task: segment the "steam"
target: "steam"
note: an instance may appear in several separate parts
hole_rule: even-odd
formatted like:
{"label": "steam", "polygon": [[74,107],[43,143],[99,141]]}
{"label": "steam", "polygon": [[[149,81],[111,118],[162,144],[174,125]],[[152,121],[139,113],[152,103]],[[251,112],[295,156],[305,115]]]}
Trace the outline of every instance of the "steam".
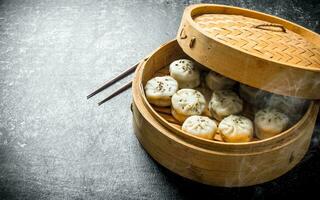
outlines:
{"label": "steam", "polygon": [[[254,94],[253,104],[256,110],[268,107],[274,108],[287,115],[290,119],[290,126],[291,126],[298,122],[304,115],[311,101],[309,100],[298,97],[301,92],[301,90],[306,90],[307,87],[310,93],[314,93],[319,92],[320,86],[320,81],[314,78],[310,78],[310,72],[306,71],[304,78],[301,78],[298,80],[293,81],[294,73],[295,72],[285,71],[283,73],[279,73],[270,78],[268,83],[263,88],[259,89],[251,88]],[[264,88],[272,88],[275,93],[271,93],[264,90]],[[286,96],[275,94],[276,93],[285,93],[289,93],[290,96]]]}
{"label": "steam", "polygon": [[[254,107],[254,113],[261,109],[268,107],[274,108],[287,115],[290,119],[290,123],[289,128],[298,122],[305,114],[311,102],[312,101],[306,99],[295,97],[300,92],[301,88],[308,88],[312,93],[320,90],[320,81],[315,79],[310,80],[309,75],[295,82],[291,81],[290,74],[284,72],[274,76],[266,87],[259,89],[253,88],[240,83],[240,90],[244,87],[250,92],[244,93],[240,93],[241,97]],[[251,158],[243,157],[239,158],[239,173],[237,179],[231,180],[226,180],[226,185],[242,185],[248,181],[259,182],[259,179],[267,174],[273,173],[274,168],[283,164],[284,160],[294,166],[298,161],[296,159],[303,155],[296,152],[292,152],[294,160],[290,162],[291,155],[288,155],[288,152],[284,151],[279,151],[278,158],[275,158],[275,162],[269,167],[265,167],[264,163],[256,163],[253,166]],[[319,152],[320,130],[319,118],[318,120],[318,125],[316,125],[309,149],[306,155],[301,162],[306,162]],[[272,85],[275,92],[280,93],[284,91],[291,91],[290,96],[283,96],[265,91],[264,88],[271,88]],[[296,146],[301,151],[306,150],[309,146]],[[310,138],[306,137],[301,137],[299,138],[307,141],[301,143],[308,144]],[[256,174],[255,178],[247,174]],[[255,180],[246,180],[250,177]],[[246,94],[250,94],[247,97]]]}

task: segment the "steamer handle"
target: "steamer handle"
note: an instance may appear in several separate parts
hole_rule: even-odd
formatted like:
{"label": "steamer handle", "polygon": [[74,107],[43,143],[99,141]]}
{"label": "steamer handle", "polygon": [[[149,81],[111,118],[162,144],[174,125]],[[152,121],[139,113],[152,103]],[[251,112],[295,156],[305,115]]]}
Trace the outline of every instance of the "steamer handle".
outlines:
{"label": "steamer handle", "polygon": [[187,37],[186,33],[185,35],[184,26],[181,30],[180,35],[180,39],[186,39]]}
{"label": "steamer handle", "polygon": [[[286,33],[286,30],[284,26],[280,24],[262,24],[254,26],[254,28],[265,30],[277,32],[282,32]],[[278,30],[274,29],[270,29],[267,27],[276,27],[281,29]]]}

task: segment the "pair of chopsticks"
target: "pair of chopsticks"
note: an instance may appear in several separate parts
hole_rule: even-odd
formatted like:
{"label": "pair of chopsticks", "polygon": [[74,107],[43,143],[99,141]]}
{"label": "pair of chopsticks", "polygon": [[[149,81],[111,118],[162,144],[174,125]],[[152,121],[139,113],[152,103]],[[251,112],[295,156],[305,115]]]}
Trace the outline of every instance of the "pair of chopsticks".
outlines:
{"label": "pair of chopsticks", "polygon": [[[139,63],[139,62],[137,63],[114,78],[108,81],[102,86],[87,96],[87,100],[97,94],[106,89],[118,81],[122,79],[130,74],[134,72],[137,67]],[[116,96],[124,91],[128,89],[132,86],[132,81],[129,82],[118,89],[104,99],[98,103],[99,106]]]}

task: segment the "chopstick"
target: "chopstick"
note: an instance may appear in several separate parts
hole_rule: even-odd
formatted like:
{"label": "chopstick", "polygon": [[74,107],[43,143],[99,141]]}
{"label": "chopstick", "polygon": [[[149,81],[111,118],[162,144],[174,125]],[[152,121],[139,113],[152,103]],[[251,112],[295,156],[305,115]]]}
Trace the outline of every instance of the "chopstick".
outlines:
{"label": "chopstick", "polygon": [[129,82],[125,85],[118,89],[114,92],[108,96],[103,100],[98,103],[99,106],[111,99],[119,94],[124,91],[128,89],[132,86],[132,81]]}
{"label": "chopstick", "polygon": [[[134,72],[139,63],[139,62],[137,63],[128,69],[124,71],[116,77],[112,79],[96,90],[87,96],[87,100],[88,99],[99,93],[105,89],[109,87],[115,83],[116,82],[122,79],[128,75]],[[118,89],[120,90],[124,88],[124,86]],[[128,87],[129,85],[129,83],[125,85],[126,86]],[[112,96],[114,94],[112,94],[106,98]],[[120,92],[125,91],[123,90]],[[99,102],[102,103],[98,105],[100,105],[103,103]],[[117,92],[116,90],[115,94]],[[117,94],[119,94],[118,92]]]}

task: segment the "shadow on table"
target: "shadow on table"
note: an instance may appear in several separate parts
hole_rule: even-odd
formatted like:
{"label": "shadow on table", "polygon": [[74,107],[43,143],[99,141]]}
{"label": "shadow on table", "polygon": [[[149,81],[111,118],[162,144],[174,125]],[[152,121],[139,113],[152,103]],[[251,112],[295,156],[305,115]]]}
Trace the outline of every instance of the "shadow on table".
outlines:
{"label": "shadow on table", "polygon": [[[41,199],[42,194],[38,182],[35,177],[26,176],[26,169],[29,165],[28,162],[25,162],[25,158],[17,153],[13,147],[4,146],[6,147],[0,145],[0,170],[1,168],[0,175],[1,173],[0,180],[0,200],[9,199]],[[4,129],[1,129],[2,133],[4,133]]]}

